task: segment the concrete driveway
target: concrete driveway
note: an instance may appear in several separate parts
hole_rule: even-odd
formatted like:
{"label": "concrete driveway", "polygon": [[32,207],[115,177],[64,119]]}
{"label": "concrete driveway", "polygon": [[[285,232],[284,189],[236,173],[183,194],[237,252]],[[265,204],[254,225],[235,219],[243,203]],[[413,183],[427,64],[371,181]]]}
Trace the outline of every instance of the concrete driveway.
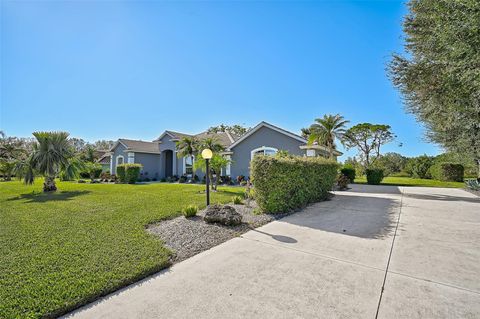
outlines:
{"label": "concrete driveway", "polygon": [[354,185],[351,190],[337,193],[332,200],[312,205],[303,211],[250,232],[178,264],[167,270],[71,314],[75,318],[480,318],[480,199],[459,189],[423,188]]}

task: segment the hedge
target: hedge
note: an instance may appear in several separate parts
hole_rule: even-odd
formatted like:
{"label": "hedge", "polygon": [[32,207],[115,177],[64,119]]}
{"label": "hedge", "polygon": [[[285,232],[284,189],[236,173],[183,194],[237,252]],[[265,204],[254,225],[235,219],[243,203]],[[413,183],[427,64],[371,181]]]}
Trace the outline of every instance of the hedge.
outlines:
{"label": "hedge", "polygon": [[140,164],[131,163],[129,164],[123,164],[125,168],[125,179],[126,183],[131,184],[135,184],[140,176],[140,172],[143,166]]}
{"label": "hedge", "polygon": [[346,176],[349,179],[350,183],[353,183],[355,179],[356,175],[356,171],[355,168],[349,167],[344,166],[340,171],[342,175]]}
{"label": "hedge", "polygon": [[120,183],[125,183],[126,181],[126,177],[125,173],[126,169],[125,168],[125,164],[119,164],[121,165],[117,165],[116,170],[116,174]]}
{"label": "hedge", "polygon": [[366,169],[366,173],[367,183],[371,185],[376,185],[380,184],[384,177],[383,170],[381,169],[375,168],[377,169]]}
{"label": "hedge", "polygon": [[251,177],[255,190],[255,198],[260,209],[264,212],[277,213],[288,212],[305,206],[310,203],[323,200],[327,197],[327,193],[332,189],[336,181],[338,165],[336,162],[321,158],[306,158],[297,156],[287,157],[256,156],[251,162]]}
{"label": "hedge", "polygon": [[445,181],[449,181],[462,182],[464,177],[464,167],[462,164],[450,163],[439,163],[432,166],[430,170],[432,177],[437,180]]}

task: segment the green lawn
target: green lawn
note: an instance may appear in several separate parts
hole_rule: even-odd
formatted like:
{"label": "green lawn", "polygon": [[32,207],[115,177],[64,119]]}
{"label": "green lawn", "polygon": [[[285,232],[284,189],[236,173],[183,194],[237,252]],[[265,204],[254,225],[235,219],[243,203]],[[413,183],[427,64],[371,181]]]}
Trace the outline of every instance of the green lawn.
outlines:
{"label": "green lawn", "polygon": [[[387,177],[382,180],[382,185],[407,186],[435,187],[458,188],[464,188],[466,185],[462,182],[447,182],[435,180],[427,179],[418,179],[406,177]],[[366,184],[366,177],[355,178],[355,183],[362,184]]]}
{"label": "green lawn", "polygon": [[[204,206],[205,197],[203,185],[165,184],[133,185],[80,184],[72,182],[58,182],[59,191],[53,194],[42,194],[40,180],[33,186],[26,186],[16,181],[0,183],[0,318],[23,318],[54,317],[88,302],[168,266],[169,252],[158,239],[145,232],[146,224],[179,215],[182,208],[191,203]],[[222,188],[212,195],[212,202],[227,202],[234,196],[243,192],[242,188]]]}

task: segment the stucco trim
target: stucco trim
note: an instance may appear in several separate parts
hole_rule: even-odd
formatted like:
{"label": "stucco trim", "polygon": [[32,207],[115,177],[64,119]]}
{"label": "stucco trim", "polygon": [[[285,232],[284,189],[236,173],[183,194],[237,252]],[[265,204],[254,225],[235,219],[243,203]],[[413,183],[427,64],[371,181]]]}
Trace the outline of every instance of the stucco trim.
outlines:
{"label": "stucco trim", "polygon": [[118,155],[115,159],[115,166],[116,166],[120,165],[118,163],[118,159],[121,158],[122,158],[122,164],[126,163],[125,162],[124,157],[123,155]]}
{"label": "stucco trim", "polygon": [[120,144],[126,148],[128,148],[127,145],[126,145],[118,139],[111,149],[109,150],[112,152],[114,152],[115,148]]}
{"label": "stucco trim", "polygon": [[138,150],[132,149],[128,149],[128,148],[123,151],[124,153],[128,153],[131,152],[138,153],[155,154],[159,155],[162,153],[160,152],[150,152]]}
{"label": "stucco trim", "polygon": [[260,129],[264,127],[266,127],[287,136],[304,143],[307,143],[307,140],[298,135],[295,134],[275,126],[266,122],[262,121],[256,126],[241,137],[235,142],[231,145],[229,146],[227,150],[230,150],[239,144],[253,134]]}

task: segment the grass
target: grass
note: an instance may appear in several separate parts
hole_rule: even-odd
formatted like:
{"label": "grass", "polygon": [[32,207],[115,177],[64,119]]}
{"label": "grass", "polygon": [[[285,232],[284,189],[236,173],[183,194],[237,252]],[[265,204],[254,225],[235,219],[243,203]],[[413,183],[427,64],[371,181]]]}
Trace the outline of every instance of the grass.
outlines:
{"label": "grass", "polygon": [[[143,185],[81,184],[70,182],[58,182],[58,192],[51,194],[41,194],[42,183],[38,180],[34,186],[26,186],[16,181],[0,183],[0,318],[24,318],[55,317],[106,294],[158,271],[168,266],[169,252],[158,239],[145,231],[145,226],[150,223],[180,215],[185,203],[205,207],[204,185],[154,184]],[[229,202],[233,196],[243,193],[243,188],[220,187],[217,193],[211,194],[213,202]]]}
{"label": "grass", "polygon": [[[406,186],[431,187],[457,188],[464,188],[465,184],[462,182],[448,182],[429,179],[418,179],[407,177],[385,177],[380,185]],[[367,182],[365,177],[355,178],[355,183],[362,184],[366,184]]]}

